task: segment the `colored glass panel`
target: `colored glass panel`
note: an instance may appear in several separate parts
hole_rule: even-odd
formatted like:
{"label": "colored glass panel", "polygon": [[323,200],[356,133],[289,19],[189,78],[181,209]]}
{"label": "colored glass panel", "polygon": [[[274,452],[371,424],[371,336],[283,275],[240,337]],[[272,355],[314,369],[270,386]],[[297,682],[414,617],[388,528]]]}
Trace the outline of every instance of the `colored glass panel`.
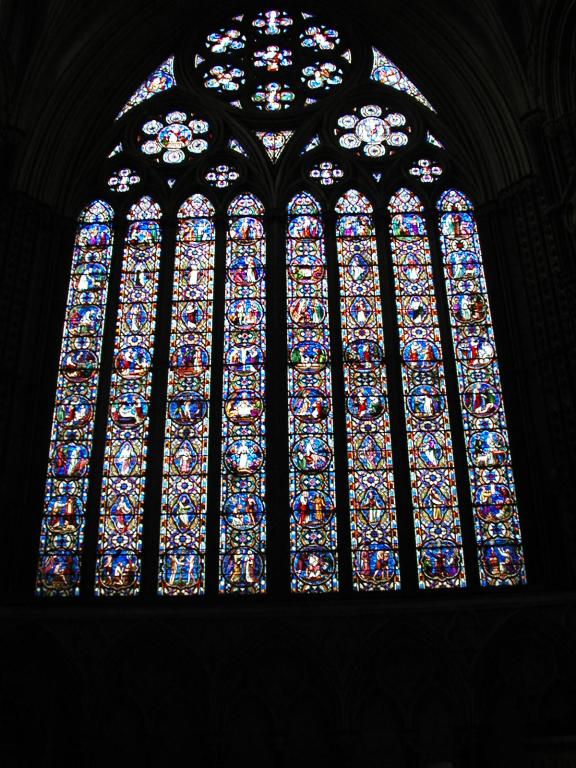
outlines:
{"label": "colored glass panel", "polygon": [[208,122],[190,113],[176,110],[147,121],[142,125],[141,132],[136,139],[141,151],[151,159],[169,164],[179,164],[207,150],[212,136]]}
{"label": "colored glass panel", "polygon": [[341,69],[331,62],[317,62],[302,69],[302,81],[311,89],[320,89],[329,90],[332,86],[341,84],[343,79],[343,74]]}
{"label": "colored glass panel", "polygon": [[264,207],[253,195],[243,194],[234,199],[228,209],[229,221],[226,253],[222,446],[219,590],[224,593],[258,593],[266,590],[266,568],[265,557],[266,535],[265,495],[266,489],[265,463],[266,455],[265,424],[265,360],[266,346],[265,329],[266,303],[266,245],[263,221]]}
{"label": "colored glass panel", "polygon": [[277,82],[272,82],[262,85],[258,85],[255,92],[251,97],[258,109],[269,111],[276,111],[288,108],[295,97],[294,92],[285,84],[281,84]]}
{"label": "colored glass panel", "polygon": [[246,43],[246,38],[239,30],[235,29],[224,30],[223,29],[218,32],[209,34],[206,41],[206,46],[214,53],[226,53],[238,50],[244,47]]}
{"label": "colored glass panel", "polygon": [[403,114],[384,110],[376,104],[370,104],[354,108],[351,113],[340,116],[337,121],[337,126],[334,131],[340,146],[348,150],[353,150],[357,155],[372,158],[382,158],[386,155],[391,156],[400,148],[408,144],[411,130]]}
{"label": "colored glass panel", "polygon": [[134,93],[122,109],[116,118],[117,120],[133,107],[152,97],[158,93],[162,92],[176,85],[176,81],[173,70],[174,64],[174,56],[171,56],[153,72],[150,76]]}
{"label": "colored glass panel", "polygon": [[123,147],[122,142],[120,142],[114,147],[108,155],[107,157],[110,158],[122,152],[123,151]]}
{"label": "colored glass panel", "polygon": [[128,214],[129,225],[124,248],[105,448],[96,570],[96,595],[134,595],[139,589],[141,562],[140,558],[148,431],[150,394],[151,390],[158,275],[161,246],[159,220],[162,214],[159,207],[147,196],[132,206]]}
{"label": "colored glass panel", "polygon": [[400,189],[392,198],[389,207],[391,218],[390,229],[395,285],[404,399],[418,568],[418,581],[421,588],[466,586],[458,503],[441,343],[433,281],[430,251],[422,205],[418,197],[406,189]]}
{"label": "colored glass panel", "polygon": [[211,68],[205,76],[205,85],[207,88],[214,89],[218,92],[224,92],[237,91],[245,81],[245,71],[237,67],[227,64],[225,65],[217,65]]}
{"label": "colored glass panel", "polygon": [[286,13],[274,10],[258,13],[256,18],[252,23],[259,33],[263,33],[267,35],[277,35],[284,32],[293,24],[293,20]]}
{"label": "colored glass panel", "polygon": [[372,48],[373,54],[373,68],[371,74],[371,79],[382,84],[393,88],[399,91],[406,93],[414,98],[429,109],[435,111],[430,103],[419,90],[394,63],[383,54],[375,48]]}
{"label": "colored glass panel", "polygon": [[178,229],[175,259],[166,415],[158,590],[160,594],[179,595],[203,594],[205,589],[206,524],[210,381],[212,334],[214,255],[215,247],[214,208],[206,198],[200,195],[193,195],[181,207],[178,213]]}
{"label": "colored glass panel", "polygon": [[426,184],[430,184],[438,181],[443,172],[442,168],[439,164],[428,159],[423,158],[420,159],[411,166],[408,172],[411,175],[417,177],[419,181]]}
{"label": "colored glass panel", "polygon": [[440,149],[444,149],[444,147],[442,143],[438,140],[428,131],[427,130],[426,137],[426,141],[436,147]]}
{"label": "colored glass panel", "polygon": [[317,51],[324,51],[333,50],[340,41],[339,34],[335,29],[329,28],[324,25],[311,25],[306,28],[300,37],[302,47],[311,49]]}
{"label": "colored glass panel", "polygon": [[484,587],[526,583],[526,576],[509,443],[494,336],[477,229],[472,205],[465,195],[455,190],[447,190],[437,203],[440,213],[440,235],[450,313],[450,317],[467,451],[468,469],[480,569],[480,582]]}
{"label": "colored glass panel", "polygon": [[225,188],[238,181],[240,174],[233,166],[229,166],[225,164],[221,164],[219,165],[210,167],[204,177],[210,186],[221,188]]}
{"label": "colored glass panel", "polygon": [[307,193],[300,193],[293,198],[288,207],[287,260],[288,342],[289,456],[291,585],[295,592],[325,592],[338,590],[337,556],[337,526],[335,510],[335,487],[332,398],[328,309],[327,267],[324,250],[323,227],[318,203]]}
{"label": "colored glass panel", "polygon": [[264,50],[259,50],[254,52],[254,67],[259,68],[266,67],[266,71],[271,72],[278,72],[281,67],[286,67],[292,65],[292,55],[290,50],[286,49],[282,49],[274,45],[270,45]]}
{"label": "colored glass panel", "polygon": [[397,527],[385,361],[385,354],[377,252],[371,203],[356,190],[349,190],[337,203],[336,233],[339,271],[348,454],[348,468],[354,589],[359,590],[397,589],[400,585]]}
{"label": "colored glass panel", "polygon": [[315,135],[305,146],[300,152],[301,156],[307,152],[311,151],[320,145],[320,139],[319,135]]}
{"label": "colored glass panel", "polygon": [[230,139],[228,143],[228,148],[242,155],[247,157],[248,156],[246,152],[236,139]]}
{"label": "colored glass panel", "polygon": [[73,255],[57,381],[56,399],[51,434],[49,461],[40,544],[40,556],[36,593],[65,596],[78,595],[95,412],[113,238],[112,225],[113,209],[103,201],[96,200],[84,209],[79,218]]}
{"label": "colored glass panel", "polygon": [[115,172],[108,180],[108,186],[112,192],[127,192],[134,185],[140,182],[140,176],[132,169],[126,167]]}
{"label": "colored glass panel", "polygon": [[256,135],[261,142],[270,160],[274,163],[277,161],[294,132],[287,130],[286,131],[272,132],[267,132],[257,131]]}
{"label": "colored glass panel", "polygon": [[332,185],[343,180],[344,176],[344,172],[339,165],[330,161],[323,161],[313,165],[308,174],[310,179],[324,186]]}
{"label": "colored glass panel", "polygon": [[351,63],[351,50],[346,49],[339,32],[323,24],[311,24],[305,15],[298,14],[293,18],[282,11],[271,10],[224,27],[208,36],[200,55],[196,55],[194,61],[204,85],[236,108],[272,112],[285,111],[296,106],[305,107],[316,103],[317,98],[326,96],[342,83]]}

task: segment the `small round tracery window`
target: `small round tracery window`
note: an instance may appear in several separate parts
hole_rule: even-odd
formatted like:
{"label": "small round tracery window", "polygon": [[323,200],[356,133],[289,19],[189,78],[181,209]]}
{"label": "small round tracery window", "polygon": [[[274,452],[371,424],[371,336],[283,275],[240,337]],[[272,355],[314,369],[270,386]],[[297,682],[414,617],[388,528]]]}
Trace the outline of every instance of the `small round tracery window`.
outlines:
{"label": "small round tracery window", "polygon": [[378,158],[393,154],[395,150],[408,145],[411,129],[404,114],[389,111],[376,104],[369,104],[353,110],[351,113],[340,116],[337,121],[335,132],[338,142],[344,149],[355,150],[358,155],[373,158]]}
{"label": "small round tracery window", "polygon": [[181,111],[173,111],[163,116],[149,120],[142,125],[138,140],[142,152],[158,162],[162,161],[169,164],[178,164],[184,162],[187,158],[201,153],[208,149],[208,141],[212,138],[208,122],[194,115]]}

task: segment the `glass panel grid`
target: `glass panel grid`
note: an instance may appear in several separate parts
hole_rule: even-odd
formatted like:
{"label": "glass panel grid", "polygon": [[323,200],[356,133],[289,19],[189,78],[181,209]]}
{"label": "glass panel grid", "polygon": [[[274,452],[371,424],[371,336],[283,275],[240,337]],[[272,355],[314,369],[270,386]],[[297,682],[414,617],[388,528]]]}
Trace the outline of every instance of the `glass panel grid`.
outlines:
{"label": "glass panel grid", "polygon": [[220,552],[219,589],[221,593],[263,593],[266,589],[266,567],[265,558],[266,536],[265,502],[266,482],[265,469],[266,447],[265,425],[266,281],[266,245],[263,221],[264,207],[253,195],[243,194],[234,199],[229,208],[229,223],[226,252],[223,397]]}
{"label": "glass panel grid", "polygon": [[400,346],[404,400],[418,566],[418,581],[420,588],[462,587],[466,584],[458,503],[442,351],[434,288],[429,244],[420,200],[407,189],[400,189],[392,199],[389,208],[392,215],[390,229]]}
{"label": "glass panel grid", "polygon": [[441,242],[460,397],[463,417],[469,475],[479,562],[481,586],[496,586],[526,583],[526,576],[509,443],[493,329],[484,274],[480,244],[472,204],[463,194],[455,190],[447,190],[439,200]]}
{"label": "glass panel grid", "polygon": [[80,216],[75,242],[57,381],[56,399],[51,434],[50,455],[41,528],[40,557],[36,590],[38,594],[66,596],[78,595],[96,402],[113,240],[112,224],[113,210],[104,201],[96,200],[87,207]]}
{"label": "glass panel grid", "polygon": [[338,589],[337,554],[337,524],[335,510],[335,484],[328,300],[327,269],[324,251],[323,230],[318,203],[306,192],[293,197],[288,207],[287,260],[288,339],[288,389],[290,401],[288,416],[289,440],[289,455],[291,587],[294,592],[330,592]]}
{"label": "glass panel grid", "polygon": [[150,395],[151,391],[158,276],[161,246],[160,209],[149,197],[144,197],[129,210],[128,219],[130,223],[125,241],[114,351],[114,364],[111,383],[104,461],[96,570],[96,595],[133,595],[138,593],[140,585],[142,533]]}
{"label": "glass panel grid", "polygon": [[341,308],[348,451],[348,466],[354,589],[364,591],[399,589],[400,583],[396,511],[388,403],[383,331],[377,251],[371,205],[365,197],[354,190],[349,190],[336,204],[336,226]]}
{"label": "glass panel grid", "polygon": [[205,589],[206,521],[211,354],[212,342],[213,283],[215,245],[214,208],[206,198],[200,195],[192,195],[179,210],[174,274],[165,435],[160,537],[159,594],[178,595],[203,594]]}

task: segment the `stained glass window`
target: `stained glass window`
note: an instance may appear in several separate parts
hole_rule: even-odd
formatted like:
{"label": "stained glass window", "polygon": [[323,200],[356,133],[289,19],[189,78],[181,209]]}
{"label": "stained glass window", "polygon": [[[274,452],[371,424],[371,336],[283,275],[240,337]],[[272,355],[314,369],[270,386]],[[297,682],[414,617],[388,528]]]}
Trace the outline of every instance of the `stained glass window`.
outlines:
{"label": "stained glass window", "polygon": [[221,188],[225,188],[238,181],[240,174],[234,167],[223,164],[210,167],[204,177],[207,182],[210,186]]}
{"label": "stained glass window", "polygon": [[414,194],[403,187],[391,200],[389,210],[392,215],[390,229],[402,366],[402,378],[408,440],[412,498],[418,563],[418,578],[420,587],[466,586],[456,484],[441,343],[432,273],[431,258],[422,204]]}
{"label": "stained glass window", "polygon": [[[37,594],[77,595],[93,588],[100,596],[239,594],[264,595],[281,588],[302,594],[393,591],[404,589],[462,588],[476,580],[471,564],[478,559],[482,586],[517,585],[526,581],[515,487],[496,351],[474,213],[467,196],[451,188],[454,159],[449,158],[431,104],[403,71],[377,48],[316,14],[263,7],[199,29],[195,46],[165,60],[127,100],[107,145],[98,189],[129,215],[117,217],[105,199],[88,204],[78,220],[60,360],[41,528]],[[117,318],[115,327],[104,328],[104,316]]]}
{"label": "stained glass window", "polygon": [[423,157],[413,164],[409,169],[409,174],[416,177],[421,183],[430,184],[438,181],[443,172],[442,167],[437,163]]}
{"label": "stained glass window", "polygon": [[97,199],[81,213],[76,235],[57,381],[56,399],[51,433],[50,454],[41,531],[40,560],[36,590],[42,594],[70,595],[79,594],[80,570],[84,534],[94,422],[108,286],[113,240],[113,209],[105,202]]}
{"label": "stained glass window", "polygon": [[271,10],[236,18],[229,25],[207,35],[201,56],[196,57],[196,66],[199,76],[210,93],[215,94],[237,108],[264,113],[284,113],[299,107],[315,103],[317,99],[326,97],[343,83],[350,74],[351,51],[345,47],[344,34],[319,21],[310,22],[310,14],[303,13],[291,15],[281,10]]}
{"label": "stained glass window", "polygon": [[480,583],[485,586],[525,583],[526,578],[509,443],[494,336],[482,261],[482,257],[473,208],[467,196],[452,189],[443,193],[439,200],[441,242],[460,397],[466,442],[468,469],[480,568]]}
{"label": "stained glass window", "polygon": [[408,145],[411,128],[403,114],[385,109],[376,104],[369,104],[358,108],[354,108],[351,113],[340,116],[334,131],[340,146],[348,150],[354,150],[356,154],[374,159],[393,155],[397,148]]}
{"label": "stained glass window", "polygon": [[221,504],[220,531],[220,591],[254,593],[266,591],[265,547],[266,543],[265,482],[266,441],[265,437],[266,271],[266,245],[263,222],[264,208],[258,199],[248,193],[234,198],[228,209],[229,218],[226,251],[223,402]]}
{"label": "stained glass window", "polygon": [[256,132],[257,136],[262,143],[267,155],[274,164],[277,161],[294,132],[286,130],[287,131],[273,132]]}
{"label": "stained glass window", "polygon": [[174,73],[174,56],[171,56],[156,69],[149,77],[135,92],[124,106],[117,116],[117,120],[132,108],[146,100],[150,99],[157,94],[167,90],[176,85]]}
{"label": "stained glass window", "polygon": [[323,161],[313,165],[309,172],[310,179],[324,186],[330,186],[343,180],[345,174],[342,168],[331,161]]}
{"label": "stained glass window", "polygon": [[96,595],[131,595],[138,593],[140,582],[144,492],[148,445],[149,408],[151,392],[157,296],[157,286],[161,247],[160,208],[150,197],[143,197],[128,213],[129,226],[125,241],[114,351],[114,364],[110,392],[104,461],[96,572]]}
{"label": "stained glass window", "polygon": [[289,419],[289,479],[291,516],[290,529],[291,575],[292,590],[299,592],[323,592],[336,590],[338,586],[337,559],[337,537],[335,488],[330,340],[328,318],[328,287],[322,218],[317,201],[306,192],[293,197],[288,207],[287,261],[288,340],[288,389],[290,396]]}
{"label": "stained glass window", "polygon": [[307,152],[311,151],[320,145],[321,143],[319,135],[316,135],[309,140],[301,151],[301,154],[305,154]]}
{"label": "stained glass window", "polygon": [[159,593],[164,594],[200,594],[204,592],[205,573],[207,481],[212,324],[213,281],[215,245],[214,208],[205,197],[195,194],[183,204],[178,213],[178,229],[174,273],[164,454],[162,511],[160,541]]}
{"label": "stained glass window", "polygon": [[378,271],[378,258],[371,203],[356,190],[350,190],[336,203],[336,226],[341,306],[349,483],[354,588],[358,590],[394,589],[400,587],[396,506],[393,473],[380,286]]}
{"label": "stained glass window", "polygon": [[372,48],[373,56],[373,67],[371,75],[371,79],[382,84],[408,94],[414,98],[429,109],[435,111],[430,103],[419,90],[395,64],[383,54],[375,48]]}
{"label": "stained glass window", "polygon": [[190,113],[176,110],[164,115],[158,115],[153,120],[147,119],[142,126],[137,140],[142,152],[158,162],[162,161],[169,164],[179,164],[207,150],[212,136],[208,122]]}
{"label": "stained glass window", "polygon": [[124,168],[116,171],[108,180],[108,185],[111,191],[116,192],[127,192],[133,186],[140,182],[140,176],[132,169],[128,168]]}

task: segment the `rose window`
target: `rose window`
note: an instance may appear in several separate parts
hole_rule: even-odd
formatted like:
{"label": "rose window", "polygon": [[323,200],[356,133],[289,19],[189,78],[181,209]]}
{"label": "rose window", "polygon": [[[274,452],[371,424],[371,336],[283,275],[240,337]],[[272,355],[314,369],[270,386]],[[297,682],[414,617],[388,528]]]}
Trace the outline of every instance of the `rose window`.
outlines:
{"label": "rose window", "polygon": [[254,15],[246,14],[234,18],[229,25],[207,35],[202,53],[195,56],[195,65],[205,88],[223,98],[232,106],[243,109],[260,110],[272,113],[312,105],[343,83],[350,69],[351,51],[346,47],[338,30],[311,19],[310,14],[299,13],[291,15],[281,10],[271,10]]}

